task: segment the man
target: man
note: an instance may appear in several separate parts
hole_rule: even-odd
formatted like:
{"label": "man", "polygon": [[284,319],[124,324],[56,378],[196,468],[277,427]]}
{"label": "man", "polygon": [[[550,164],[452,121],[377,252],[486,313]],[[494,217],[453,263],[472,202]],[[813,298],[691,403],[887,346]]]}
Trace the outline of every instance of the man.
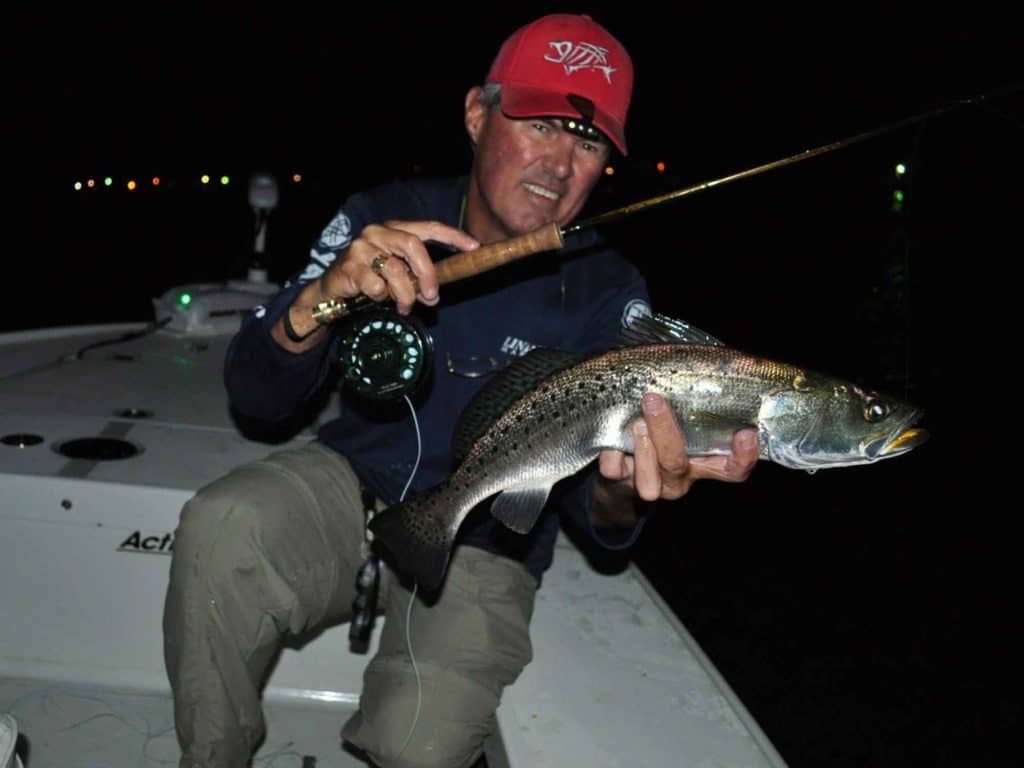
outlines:
{"label": "man", "polygon": [[[613,146],[626,153],[624,129],[632,88],[632,64],[623,46],[587,16],[551,15],[520,29],[504,43],[485,82],[464,98],[465,127],[475,149],[469,178],[391,184],[351,197],[322,234],[300,279],[246,319],[229,352],[225,376],[232,407],[240,418],[265,425],[287,423],[318,397],[337,357],[336,333],[316,308],[326,300],[365,294],[375,300],[392,299],[402,315],[418,309],[433,341],[435,360],[426,393],[408,401],[418,419],[379,416],[346,401],[340,418],[325,425],[312,445],[242,467],[200,491],[184,509],[177,535],[165,613],[166,654],[184,766],[242,766],[264,731],[258,689],[284,636],[351,618],[364,532],[364,487],[386,505],[438,483],[451,472],[450,443],[455,420],[492,371],[537,345],[588,353],[606,349],[636,311],[648,311],[646,286],[634,268],[588,232],[571,236],[558,256],[536,256],[490,280],[467,281],[441,299],[428,242],[463,251],[525,233],[551,221],[565,227],[579,213],[602,174]],[[535,591],[551,559],[559,517],[549,512],[527,536],[515,535],[478,509],[464,522],[443,586],[426,600],[413,600],[398,562],[382,576],[386,615],[379,651],[366,670],[359,712],[343,729],[344,738],[380,765],[468,766],[478,759],[503,688],[513,682],[530,659],[529,624]],[[643,420],[635,425],[635,454],[604,451],[595,470],[566,482],[559,503],[586,528],[603,527],[599,539],[617,545],[633,540],[634,500],[676,499],[701,477],[742,481],[758,460],[752,431],[738,433],[731,456],[688,460],[680,427],[660,396],[646,395]],[[415,611],[414,653],[420,681],[414,680],[404,633],[407,611]],[[417,428],[425,435],[422,458],[417,454]]]}

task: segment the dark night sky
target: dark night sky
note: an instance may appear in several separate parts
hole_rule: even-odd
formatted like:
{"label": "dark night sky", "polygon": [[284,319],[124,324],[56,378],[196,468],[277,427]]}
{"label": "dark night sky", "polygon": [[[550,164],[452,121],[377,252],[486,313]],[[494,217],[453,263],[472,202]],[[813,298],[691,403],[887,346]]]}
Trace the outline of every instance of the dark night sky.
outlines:
{"label": "dark night sky", "polygon": [[[768,464],[740,487],[700,483],[687,501],[653,519],[636,557],[792,766],[1005,766],[1020,733],[1020,593],[1009,584],[1018,555],[1010,517],[1008,427],[1017,408],[1004,374],[1019,293],[1011,270],[1021,253],[1024,38],[1008,16],[958,8],[956,14],[896,12],[865,4],[792,10],[752,3],[721,5],[715,12],[637,13],[635,4],[592,14],[625,42],[636,62],[637,82],[627,135],[633,152],[592,199],[592,213],[797,153],[982,93],[990,98],[827,155],[710,191],[607,228],[606,234],[649,276],[656,305],[750,351],[805,364],[908,396],[925,406],[933,441],[906,457],[871,467],[805,475]],[[205,170],[243,181],[253,169],[304,173],[302,186],[284,186],[267,235],[278,280],[300,265],[306,244],[346,194],[396,175],[460,173],[470,160],[460,118],[464,92],[482,78],[500,40],[539,8],[484,9],[455,25],[449,11],[392,9],[369,21],[313,13],[190,11],[166,3],[160,11],[13,11],[4,45],[8,105],[1,123],[9,158],[7,226],[23,251],[12,250],[1,328],[149,318],[149,298],[178,283],[221,278],[245,258],[252,239],[243,182],[224,189],[200,189],[194,179]],[[105,175],[165,178],[161,190],[72,192],[74,179]],[[891,212],[892,166],[900,160],[912,166],[903,213]],[[657,159],[669,164],[663,177],[651,171]]]}

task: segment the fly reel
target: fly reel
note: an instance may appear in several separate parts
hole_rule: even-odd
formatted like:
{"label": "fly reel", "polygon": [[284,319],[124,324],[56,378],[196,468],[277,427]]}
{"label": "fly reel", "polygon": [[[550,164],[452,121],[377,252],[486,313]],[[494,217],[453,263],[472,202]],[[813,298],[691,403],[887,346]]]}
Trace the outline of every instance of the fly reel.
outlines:
{"label": "fly reel", "polygon": [[382,307],[354,313],[347,319],[341,332],[338,359],[344,369],[343,384],[348,390],[362,397],[376,401],[396,400],[412,392],[429,373],[432,363],[433,342],[422,323],[412,315],[403,316]]}

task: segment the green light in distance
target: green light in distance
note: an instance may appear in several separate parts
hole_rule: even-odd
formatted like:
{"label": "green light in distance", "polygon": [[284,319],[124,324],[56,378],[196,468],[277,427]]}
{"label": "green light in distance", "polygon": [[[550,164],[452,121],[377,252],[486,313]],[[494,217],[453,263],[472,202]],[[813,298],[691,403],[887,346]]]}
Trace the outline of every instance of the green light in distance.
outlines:
{"label": "green light in distance", "polygon": [[191,294],[187,292],[181,294],[179,298],[179,302],[182,306],[186,306],[190,304],[192,300]]}

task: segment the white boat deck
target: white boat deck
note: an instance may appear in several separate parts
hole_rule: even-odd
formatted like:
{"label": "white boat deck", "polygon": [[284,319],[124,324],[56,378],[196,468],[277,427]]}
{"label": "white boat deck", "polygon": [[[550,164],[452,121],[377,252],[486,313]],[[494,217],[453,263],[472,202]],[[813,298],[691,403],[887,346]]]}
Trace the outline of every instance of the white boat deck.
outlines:
{"label": "white boat deck", "polygon": [[[199,487],[240,464],[277,448],[247,440],[236,432],[227,412],[220,378],[226,335],[199,336],[162,330],[134,341],[96,348],[79,359],[69,358],[80,347],[143,327],[139,324],[0,335],[0,436],[39,435],[38,445],[0,445],[0,712],[13,715],[28,747],[27,768],[80,768],[176,765],[178,754],[162,657],[161,614],[174,530],[181,505]],[[690,766],[779,767],[785,763],[704,654],[636,568],[612,576],[597,574],[564,537],[538,597],[533,623],[534,660],[505,695],[498,713],[500,735],[487,748],[491,766]],[[317,767],[363,765],[340,746],[339,728],[357,705],[365,656],[348,652],[347,628],[342,625],[282,654],[265,694],[269,735],[254,766],[303,766],[303,756],[312,756]],[[53,450],[61,441],[100,436],[126,441],[141,449],[134,457],[115,460],[69,459]],[[147,419],[124,416],[131,408],[149,412]]]}

